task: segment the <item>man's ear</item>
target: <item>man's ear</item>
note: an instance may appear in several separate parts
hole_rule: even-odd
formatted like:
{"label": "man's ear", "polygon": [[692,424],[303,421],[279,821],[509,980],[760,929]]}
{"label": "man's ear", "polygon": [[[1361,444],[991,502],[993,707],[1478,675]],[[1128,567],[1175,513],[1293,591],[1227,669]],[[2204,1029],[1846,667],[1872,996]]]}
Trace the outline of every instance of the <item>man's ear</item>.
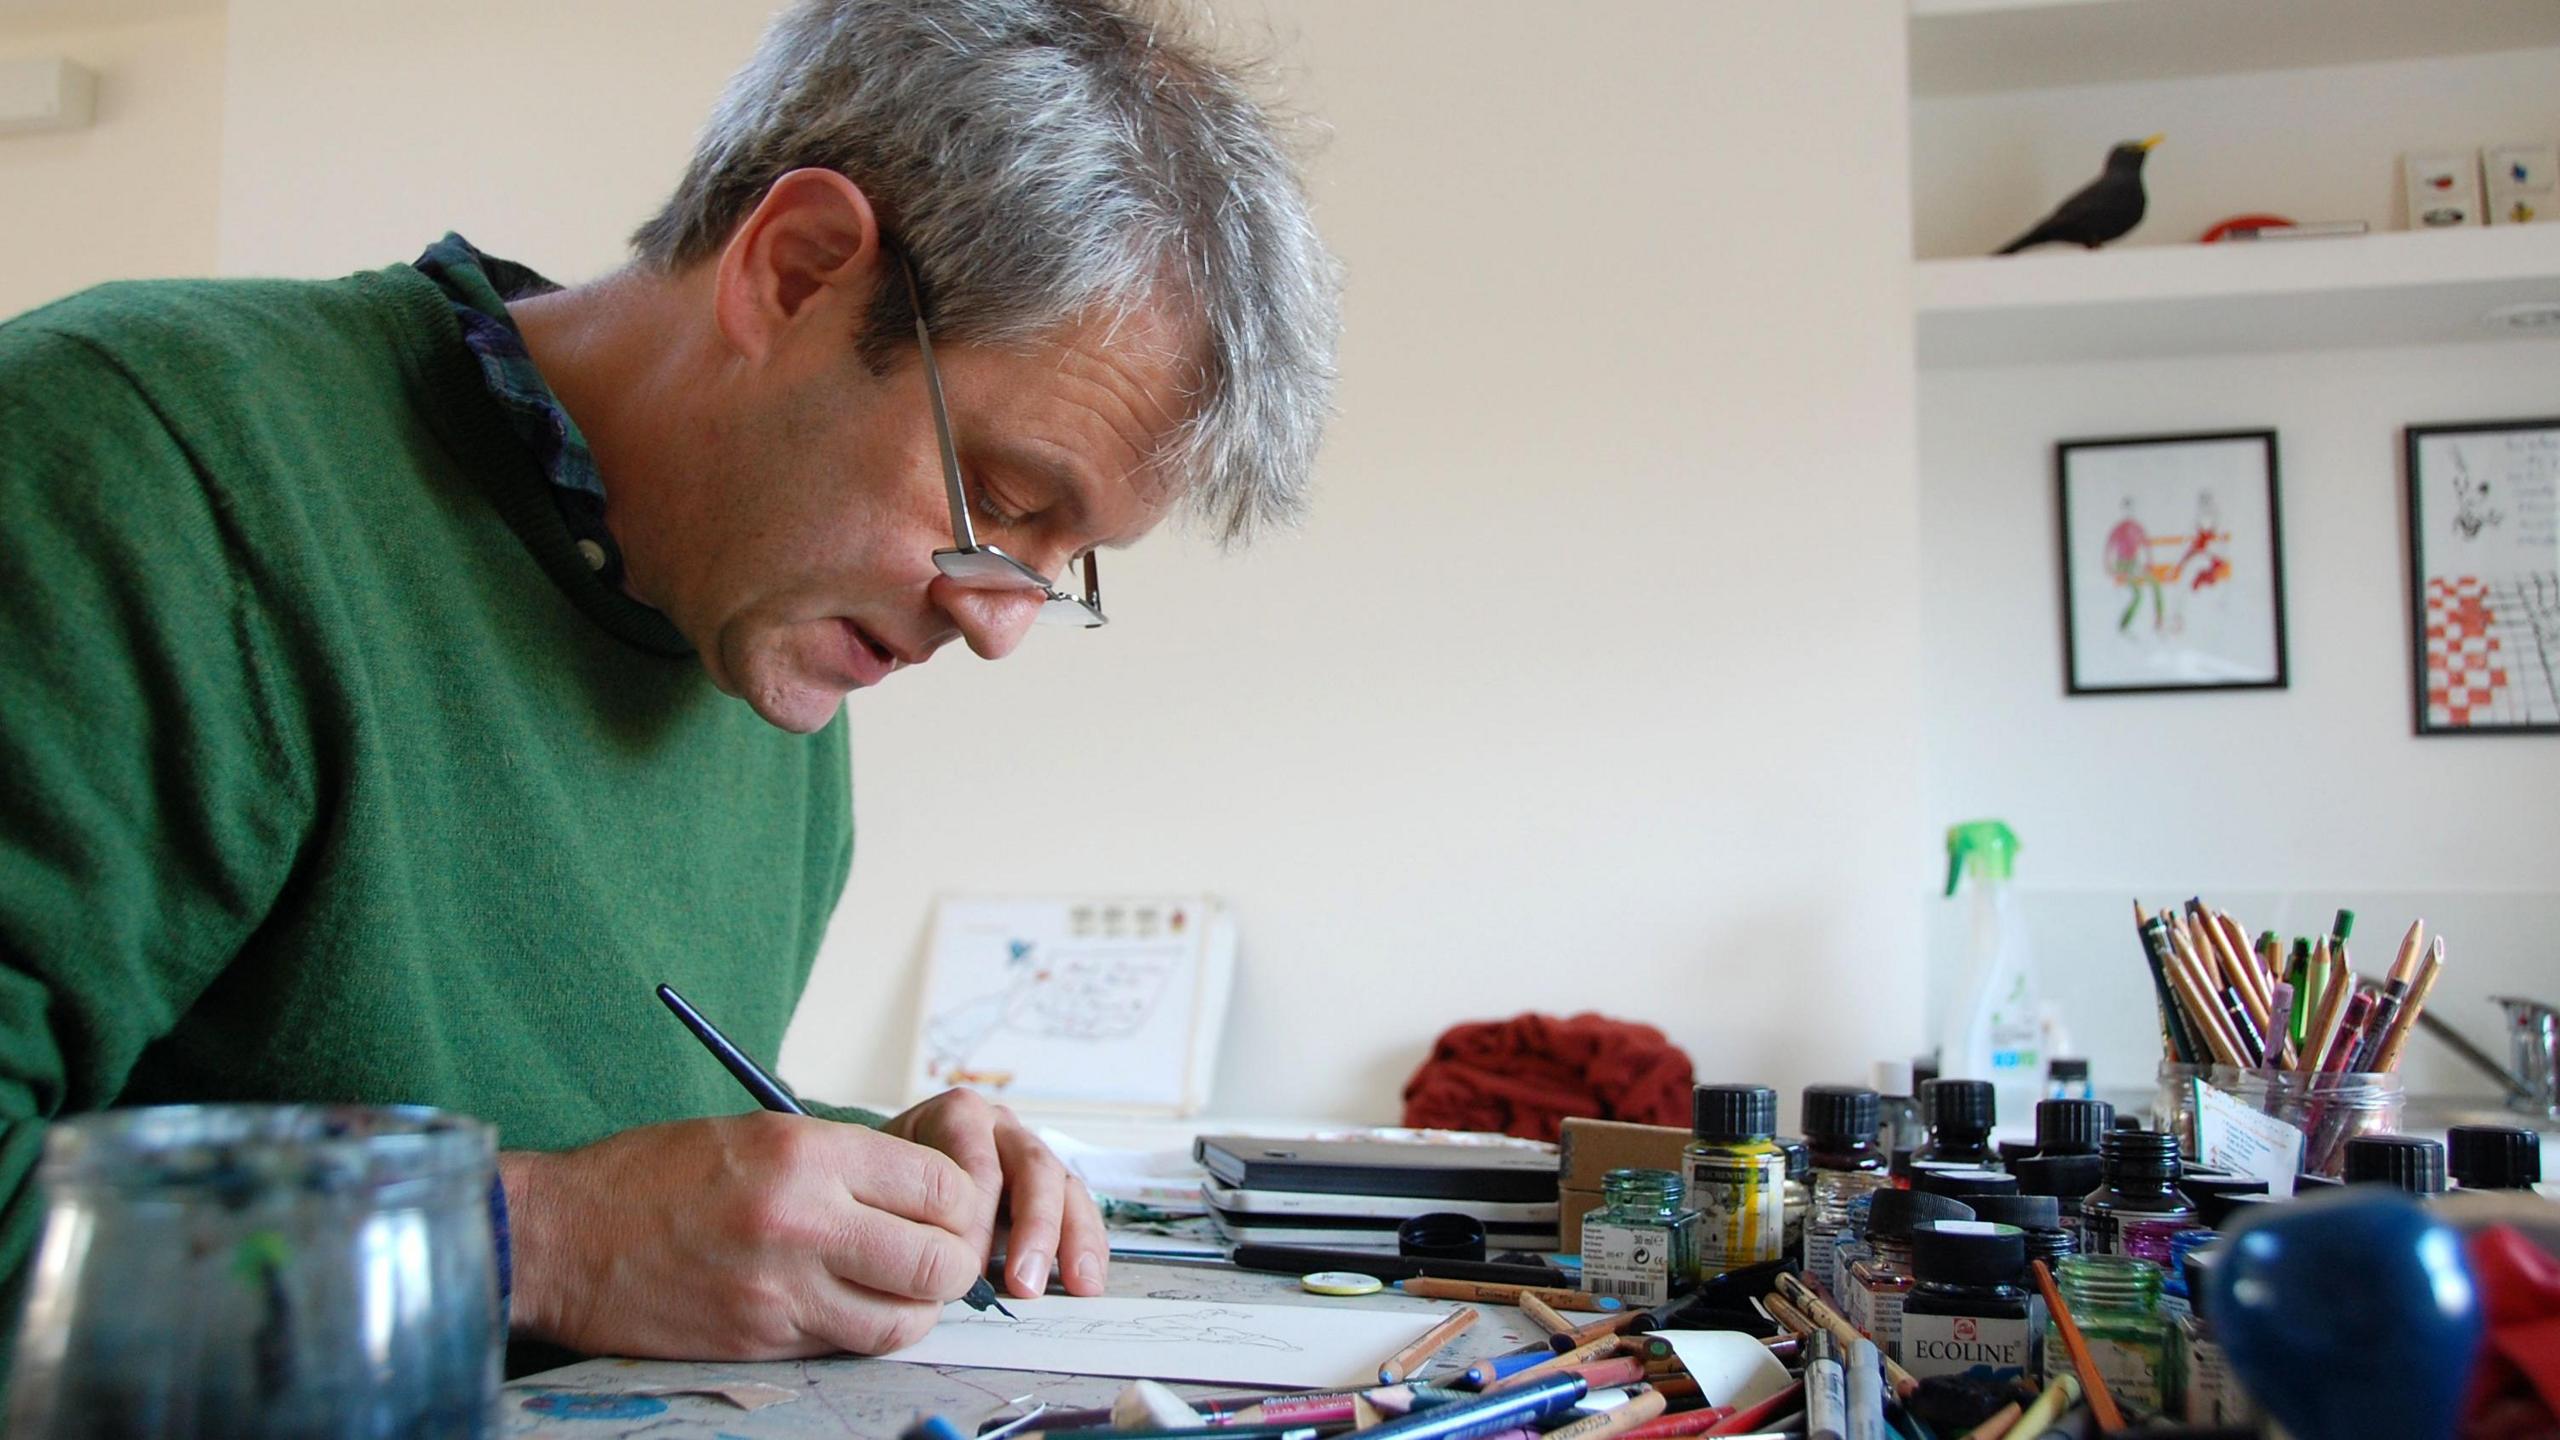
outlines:
{"label": "man's ear", "polygon": [[805,167],[780,176],[733,233],[717,261],[714,296],[715,321],[730,345],[749,361],[767,358],[793,328],[817,314],[842,315],[841,334],[854,335],[884,273],[884,253],[874,208],[861,187],[835,170]]}

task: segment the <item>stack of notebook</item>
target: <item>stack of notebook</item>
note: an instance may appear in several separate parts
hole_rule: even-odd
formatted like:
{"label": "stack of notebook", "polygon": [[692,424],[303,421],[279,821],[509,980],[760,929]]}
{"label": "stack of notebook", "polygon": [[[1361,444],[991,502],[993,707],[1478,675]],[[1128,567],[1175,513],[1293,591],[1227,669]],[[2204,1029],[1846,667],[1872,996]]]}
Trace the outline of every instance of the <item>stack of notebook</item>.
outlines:
{"label": "stack of notebook", "polygon": [[1203,1136],[1195,1144],[1194,1157],[1209,1174],[1203,1192],[1218,1231],[1233,1243],[1289,1244],[1394,1252],[1401,1222],[1432,1212],[1466,1214],[1485,1225],[1488,1251],[1554,1251],[1559,1245],[1558,1162],[1551,1151],[1521,1147],[1369,1139],[1297,1140],[1234,1136]]}

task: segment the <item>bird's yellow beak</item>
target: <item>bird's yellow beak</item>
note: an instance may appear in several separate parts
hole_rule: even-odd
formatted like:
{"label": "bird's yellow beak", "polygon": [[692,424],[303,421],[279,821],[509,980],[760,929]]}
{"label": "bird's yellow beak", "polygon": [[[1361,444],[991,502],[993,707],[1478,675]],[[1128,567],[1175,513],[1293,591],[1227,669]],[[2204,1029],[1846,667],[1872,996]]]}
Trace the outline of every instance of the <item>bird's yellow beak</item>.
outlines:
{"label": "bird's yellow beak", "polygon": [[2138,143],[2138,148],[2146,152],[2155,147],[2165,139],[2165,134],[2154,134]]}

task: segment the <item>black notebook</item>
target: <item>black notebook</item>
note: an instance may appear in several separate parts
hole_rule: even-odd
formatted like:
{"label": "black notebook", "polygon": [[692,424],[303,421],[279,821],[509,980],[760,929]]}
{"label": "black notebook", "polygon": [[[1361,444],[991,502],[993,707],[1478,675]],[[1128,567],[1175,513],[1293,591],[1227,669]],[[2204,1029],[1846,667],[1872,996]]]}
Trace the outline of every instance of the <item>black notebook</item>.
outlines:
{"label": "black notebook", "polygon": [[1557,1158],[1551,1153],[1519,1148],[1378,1140],[1295,1140],[1240,1136],[1202,1136],[1195,1142],[1194,1159],[1224,1184],[1244,1189],[1492,1201],[1556,1201],[1558,1193]]}

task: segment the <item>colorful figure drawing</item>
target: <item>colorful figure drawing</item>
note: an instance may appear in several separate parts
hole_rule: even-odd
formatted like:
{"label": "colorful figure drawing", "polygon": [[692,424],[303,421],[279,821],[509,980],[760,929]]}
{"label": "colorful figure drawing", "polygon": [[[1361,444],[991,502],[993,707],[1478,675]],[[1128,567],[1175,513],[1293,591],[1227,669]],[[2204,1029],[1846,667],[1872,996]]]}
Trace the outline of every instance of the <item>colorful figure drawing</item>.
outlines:
{"label": "colorful figure drawing", "polygon": [[1054,1040],[1121,1041],[1142,1030],[1176,976],[1183,959],[1177,946],[1098,942],[1044,955],[1036,943],[1018,939],[1008,941],[1005,985],[926,1017],[927,1073],[944,1084],[978,1084],[1001,1090],[1013,1080],[1012,1070],[970,1069],[972,1056],[1000,1032]]}
{"label": "colorful figure drawing", "polygon": [[[2129,590],[2128,602],[2118,621],[2118,632],[2130,634],[2146,595],[2152,604],[2152,630],[2176,632],[2183,620],[2170,614],[2166,602],[2168,589],[2184,580],[2186,589],[2195,593],[2229,581],[2234,571],[2229,558],[2231,534],[2220,526],[2218,507],[2210,490],[2198,494],[2195,523],[2188,534],[2152,536],[2134,514],[2131,496],[2124,501],[2125,514],[2104,539],[2104,564],[2113,582]],[[2176,559],[2164,563],[2153,558],[2154,552],[2176,551]]]}

